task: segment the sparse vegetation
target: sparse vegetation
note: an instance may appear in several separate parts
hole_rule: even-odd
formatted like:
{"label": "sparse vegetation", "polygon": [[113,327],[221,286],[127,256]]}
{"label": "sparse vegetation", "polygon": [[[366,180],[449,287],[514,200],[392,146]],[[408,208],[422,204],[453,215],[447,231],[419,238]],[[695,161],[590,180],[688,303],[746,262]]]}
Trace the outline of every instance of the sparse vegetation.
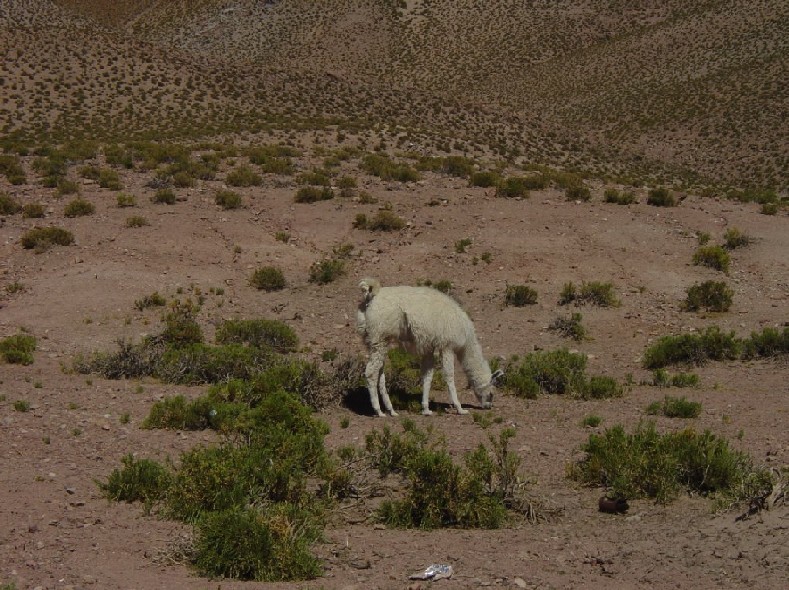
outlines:
{"label": "sparse vegetation", "polygon": [[718,312],[727,312],[732,304],[733,290],[727,286],[725,282],[705,281],[705,282],[694,285],[687,289],[687,297],[685,303],[685,308],[689,311],[697,311],[703,309],[707,311]]}
{"label": "sparse vegetation", "polygon": [[687,400],[685,397],[675,398],[667,395],[662,402],[658,401],[654,402],[647,407],[646,413],[650,415],[662,415],[671,418],[683,418],[687,419],[699,417],[702,407],[700,403]]}
{"label": "sparse vegetation", "polygon": [[18,213],[22,208],[18,201],[5,193],[0,193],[0,215],[12,215]]}
{"label": "sparse vegetation", "polygon": [[626,190],[621,192],[616,189],[610,188],[605,190],[604,195],[604,199],[606,203],[611,203],[621,205],[629,205],[637,202],[636,197],[634,192]]}
{"label": "sparse vegetation", "polygon": [[693,255],[693,264],[706,266],[727,274],[730,266],[730,256],[728,252],[720,246],[715,245],[699,247]]}
{"label": "sparse vegetation", "polygon": [[387,209],[383,209],[378,212],[370,221],[363,221],[359,220],[359,224],[363,224],[363,227],[372,231],[398,231],[407,225],[405,221],[392,211]]}
{"label": "sparse vegetation", "polygon": [[280,268],[272,266],[266,266],[255,270],[250,280],[250,284],[257,289],[269,292],[281,290],[285,288],[287,283],[285,279],[284,274]]}
{"label": "sparse vegetation", "polygon": [[131,228],[138,228],[143,227],[149,225],[149,223],[145,217],[137,215],[131,216],[126,219],[126,227]]}
{"label": "sparse vegetation", "polygon": [[95,212],[95,206],[90,202],[81,198],[76,198],[67,204],[64,210],[64,215],[67,217],[77,217],[91,215]]}
{"label": "sparse vegetation", "polygon": [[496,196],[506,198],[529,198],[528,180],[523,177],[507,177],[498,184],[496,192]]}
{"label": "sparse vegetation", "polygon": [[660,207],[674,207],[677,203],[675,198],[669,190],[664,188],[657,188],[649,190],[646,203],[649,205]]}
{"label": "sparse vegetation", "polygon": [[588,485],[600,485],[606,487],[609,497],[631,498],[655,498],[659,503],[668,503],[683,491],[707,496],[714,495],[731,503],[738,502],[762,495],[772,487],[771,477],[768,471],[755,467],[751,458],[741,451],[731,449],[727,441],[707,431],[700,434],[691,429],[665,434],[658,433],[652,422],[638,426],[632,434],[627,434],[622,426],[615,426],[600,434],[591,434],[583,449],[587,456],[574,465],[571,471],[572,478]]}
{"label": "sparse vegetation", "polygon": [[241,195],[233,191],[227,190],[218,190],[215,195],[215,203],[225,210],[239,209],[242,205],[242,200]]}
{"label": "sparse vegetation", "polygon": [[74,241],[74,236],[70,231],[54,226],[48,227],[37,227],[27,231],[21,238],[21,243],[24,249],[35,249],[36,252],[43,252],[56,245],[66,246],[71,245]]}
{"label": "sparse vegetation", "polygon": [[324,285],[334,281],[346,274],[345,261],[335,258],[328,258],[314,263],[310,268],[309,275],[309,282],[316,283],[320,285]]}
{"label": "sparse vegetation", "polygon": [[158,204],[166,204],[171,205],[175,204],[176,200],[176,196],[174,191],[170,188],[162,188],[157,190],[155,194],[151,198],[151,202]]}
{"label": "sparse vegetation", "polygon": [[573,302],[577,305],[591,304],[603,307],[616,307],[621,304],[615,295],[612,283],[605,283],[594,281],[589,282],[583,281],[579,290],[572,281],[565,284],[560,294],[559,305],[566,305]]}
{"label": "sparse vegetation", "polygon": [[21,333],[0,340],[0,356],[6,363],[13,364],[29,365],[33,363],[33,353],[37,346],[36,338],[29,334]]}
{"label": "sparse vegetation", "polygon": [[315,186],[306,186],[300,188],[297,192],[294,200],[298,203],[314,203],[316,202],[330,200],[334,198],[334,193],[330,186],[319,187]]}
{"label": "sparse vegetation", "polygon": [[505,372],[503,386],[519,397],[534,398],[540,393],[567,394],[583,399],[598,399],[622,396],[623,389],[613,378],[602,376],[594,376],[588,379],[585,373],[587,358],[584,354],[571,352],[563,348],[553,351],[537,351],[526,355],[521,359],[514,359],[509,363]]}
{"label": "sparse vegetation", "polygon": [[751,237],[744,233],[736,227],[731,227],[726,230],[724,234],[724,247],[729,250],[733,250],[739,248],[749,245],[752,241]]}
{"label": "sparse vegetation", "polygon": [[532,305],[537,303],[537,292],[533,289],[525,285],[507,285],[505,292],[505,305],[509,306],[520,307],[528,305]]}
{"label": "sparse vegetation", "polygon": [[557,332],[564,337],[573,339],[578,342],[583,341],[586,337],[586,330],[581,323],[582,319],[582,314],[576,312],[567,317],[557,317],[549,326],[549,330]]}

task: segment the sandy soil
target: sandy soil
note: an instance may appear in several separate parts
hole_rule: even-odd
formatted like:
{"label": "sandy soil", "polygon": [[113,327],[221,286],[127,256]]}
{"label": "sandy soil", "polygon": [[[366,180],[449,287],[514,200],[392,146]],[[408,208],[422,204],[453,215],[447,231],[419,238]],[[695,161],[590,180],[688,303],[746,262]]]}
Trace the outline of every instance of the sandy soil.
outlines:
{"label": "sandy soil", "polygon": [[[315,552],[325,559],[325,577],[307,583],[271,585],[202,579],[167,557],[188,531],[179,525],[143,515],[140,506],[110,503],[101,497],[94,481],[105,479],[127,453],[162,459],[215,439],[214,433],[140,430],[153,401],[178,393],[199,396],[204,388],[177,387],[153,381],[112,381],[64,372],[77,354],[111,349],[118,338],[138,339],[159,329],[159,312],[135,310],[134,301],[155,291],[174,298],[179,288],[207,296],[201,315],[208,337],[217,319],[264,317],[289,321],[314,356],[335,347],[344,355],[364,352],[354,330],[358,279],[373,274],[387,284],[450,279],[456,295],[474,320],[486,354],[507,356],[566,345],[589,354],[589,373],[648,379],[639,361],[647,345],[661,335],[716,325],[741,335],[789,321],[789,237],[786,214],[761,215],[758,206],[690,196],[670,210],[641,204],[620,206],[602,203],[602,186],[594,186],[592,203],[569,202],[557,189],[534,192],[529,200],[504,200],[459,180],[433,175],[411,185],[392,185],[360,174],[360,186],[380,200],[376,206],[340,198],[312,205],[294,204],[295,187],[267,179],[264,187],[241,189],[246,207],[224,212],[212,202],[219,180],[177,191],[182,200],[170,207],[150,203],[149,173],[123,171],[124,190],[138,197],[136,209],[118,209],[114,193],[82,181],[81,194],[97,206],[94,216],[63,218],[65,201],[37,184],[0,187],[23,203],[42,202],[48,209],[47,220],[30,220],[14,214],[0,221],[0,338],[27,329],[39,340],[33,365],[0,365],[0,581],[20,588],[83,589],[417,588],[407,577],[433,562],[452,564],[454,577],[435,583],[444,588],[786,588],[789,580],[789,510],[785,505],[738,522],[739,511],[713,515],[707,499],[683,497],[667,506],[637,499],[625,515],[602,514],[596,507],[602,490],[578,488],[564,474],[592,430],[580,425],[586,415],[602,416],[601,429],[620,423],[629,429],[645,418],[646,405],[665,396],[668,390],[636,384],[620,400],[584,402],[550,395],[528,402],[500,392],[492,412],[517,429],[513,443],[532,493],[559,513],[549,521],[489,531],[449,530],[431,532],[388,530],[373,525],[365,506],[343,509]],[[789,462],[787,359],[717,363],[695,369],[702,386],[678,393],[703,404],[703,413],[689,425],[723,435],[762,464],[781,468]],[[574,345],[546,328],[563,309],[556,304],[563,284],[585,280],[612,282],[623,304],[615,309],[580,308],[592,340]],[[719,244],[728,227],[736,227],[755,239],[751,245],[735,251],[729,277],[691,263],[699,232],[708,232]],[[320,413],[331,429],[326,445],[363,444],[365,433],[397,421],[376,419],[339,406]],[[729,313],[706,315],[681,311],[685,290],[697,281],[725,279],[736,293]],[[458,457],[489,434],[469,417],[446,413],[429,417],[411,416],[422,428],[431,425],[443,433]],[[307,282],[309,266],[341,242],[354,244],[356,254],[344,279],[322,287]],[[19,246],[21,233],[43,221],[73,230],[77,244],[38,254]],[[351,229],[356,213],[372,214],[387,201],[410,225],[399,233],[375,233]],[[255,267],[280,265],[290,287],[268,295],[251,287],[248,280]],[[502,305],[507,284],[527,284],[539,292],[538,304],[520,309]],[[124,226],[129,215],[143,215],[151,224],[137,229]],[[688,422],[658,418],[660,429],[680,429]],[[457,254],[453,244],[462,237],[474,240],[467,253]],[[274,239],[276,231],[288,231],[293,238],[288,245]],[[29,412],[14,411],[17,399],[31,403]],[[19,282],[25,289],[11,294],[4,287]],[[464,387],[460,398],[469,405],[475,399]],[[492,255],[489,265],[478,259],[486,251]]]}

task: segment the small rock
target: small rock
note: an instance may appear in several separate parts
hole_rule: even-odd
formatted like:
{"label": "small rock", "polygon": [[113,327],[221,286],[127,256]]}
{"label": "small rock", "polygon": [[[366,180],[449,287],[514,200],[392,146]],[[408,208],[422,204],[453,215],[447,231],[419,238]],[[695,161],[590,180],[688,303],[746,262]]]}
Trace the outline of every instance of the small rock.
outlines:
{"label": "small rock", "polygon": [[520,588],[527,588],[527,584],[526,581],[519,577],[515,577],[514,579],[513,577],[513,584],[516,586]]}

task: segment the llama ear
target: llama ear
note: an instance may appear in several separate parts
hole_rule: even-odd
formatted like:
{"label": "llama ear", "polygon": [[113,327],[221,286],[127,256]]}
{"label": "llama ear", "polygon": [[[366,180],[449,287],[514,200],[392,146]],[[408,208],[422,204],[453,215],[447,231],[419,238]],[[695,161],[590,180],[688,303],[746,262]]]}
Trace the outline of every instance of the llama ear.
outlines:
{"label": "llama ear", "polygon": [[502,369],[498,369],[492,374],[491,379],[491,383],[495,385],[496,384],[501,380],[504,375],[504,371]]}

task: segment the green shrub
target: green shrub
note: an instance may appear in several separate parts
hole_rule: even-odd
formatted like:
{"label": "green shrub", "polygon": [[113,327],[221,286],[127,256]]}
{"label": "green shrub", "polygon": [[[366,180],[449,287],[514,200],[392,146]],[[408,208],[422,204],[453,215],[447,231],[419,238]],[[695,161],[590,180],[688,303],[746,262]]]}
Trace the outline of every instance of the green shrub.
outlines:
{"label": "green shrub", "polygon": [[134,196],[130,194],[124,193],[118,193],[116,196],[117,207],[120,208],[134,207],[136,204],[136,200]]}
{"label": "green shrub", "polygon": [[223,511],[211,512],[200,518],[196,524],[194,565],[202,576],[269,582],[279,582],[310,579],[319,577],[323,571],[320,561],[308,551],[311,544],[319,538],[319,530],[309,516],[294,507],[267,511],[244,507],[234,507]]}
{"label": "green shrub", "polygon": [[467,178],[471,175],[474,169],[474,162],[462,156],[448,156],[444,158],[441,168],[442,172],[454,177]]}
{"label": "green shrub", "polygon": [[99,171],[98,183],[100,187],[112,190],[121,190],[123,187],[120,181],[120,178],[118,172],[112,169],[104,168]]}
{"label": "green shrub", "polygon": [[24,249],[34,249],[38,252],[44,251],[55,245],[67,246],[74,242],[74,236],[70,231],[54,226],[48,227],[37,227],[27,231],[21,238],[21,243]]}
{"label": "green shrub", "polygon": [[693,264],[706,266],[728,274],[730,263],[730,255],[723,247],[715,245],[699,247],[693,255]]}
{"label": "green shrub", "polygon": [[325,259],[312,264],[309,271],[309,282],[316,283],[320,285],[324,285],[334,281],[346,274],[345,261],[338,259]]}
{"label": "green shrub", "polygon": [[353,222],[352,227],[356,229],[367,229],[369,225],[369,221],[366,214],[362,213],[358,213],[355,217]]}
{"label": "green shrub", "polygon": [[140,426],[144,429],[155,429],[202,430],[208,428],[211,422],[211,413],[214,409],[209,400],[202,398],[190,403],[182,394],[171,397],[167,397],[154,403],[149,414]]}
{"label": "green shrub", "polygon": [[707,311],[718,312],[724,312],[728,311],[732,303],[732,299],[734,291],[727,286],[725,282],[707,281],[694,285],[687,290],[687,297],[685,303],[685,308],[689,311],[697,311],[703,309]]}
{"label": "green shrub", "polygon": [[620,397],[623,395],[623,388],[614,378],[607,376],[593,375],[584,384],[579,396],[583,400],[597,399],[606,399]]}
{"label": "green shrub", "polygon": [[223,382],[232,379],[248,379],[262,370],[271,360],[273,353],[256,348],[234,344],[214,347],[200,343],[189,343],[170,347],[166,349],[156,367],[157,376],[165,382],[187,385],[197,385]]}
{"label": "green shrub", "polygon": [[374,231],[397,231],[405,227],[406,222],[392,211],[387,209],[379,211],[366,225],[367,229]]}
{"label": "green shrub", "polygon": [[22,214],[24,218],[42,218],[45,216],[44,207],[39,203],[30,203],[23,206],[22,210]]}
{"label": "green shrub", "polygon": [[602,417],[595,415],[588,415],[582,420],[581,425],[587,427],[594,428],[600,425],[602,421]]}
{"label": "green shrub", "polygon": [[750,338],[744,340],[742,356],[746,359],[751,359],[759,357],[771,357],[776,355],[789,353],[789,326],[785,326],[782,331],[772,327],[764,327],[761,333],[756,332],[752,332]]}
{"label": "green shrub", "polygon": [[164,204],[173,205],[176,201],[176,197],[175,193],[172,189],[168,188],[160,188],[151,198],[151,202],[158,204]]}
{"label": "green shrub", "polygon": [[508,442],[514,435],[514,430],[506,429],[500,433],[499,439],[491,438],[493,453],[482,444],[464,456],[463,465],[456,465],[444,448],[437,447],[428,436],[418,431],[410,421],[404,421],[405,436],[392,435],[386,427],[383,432],[374,432],[367,436],[367,452],[382,474],[394,471],[402,473],[408,481],[405,497],[400,500],[386,500],[377,511],[378,518],[389,526],[409,528],[433,529],[443,527],[482,528],[497,528],[503,524],[507,511],[507,503],[512,500],[519,461],[518,457],[509,451]]}
{"label": "green shrub", "polygon": [[166,305],[166,299],[156,291],[150,295],[148,295],[134,302],[135,308],[140,311],[153,307],[162,307]]}
{"label": "green shrub", "polygon": [[651,190],[648,192],[647,203],[649,205],[663,207],[673,207],[677,205],[676,200],[672,193],[668,189],[662,188],[656,188]]}
{"label": "green shrub", "polygon": [[695,418],[699,416],[702,408],[699,402],[688,401],[685,397],[677,398],[666,396],[662,402],[658,401],[650,404],[646,410],[647,414],[654,415],[660,414],[670,418]]}
{"label": "green shrub", "polygon": [[734,360],[739,357],[742,346],[742,342],[734,336],[734,332],[727,334],[723,333],[718,326],[710,326],[701,334],[685,334],[662,337],[645,351],[643,361],[645,368],[654,369],[665,367],[674,364],[703,365],[709,360]]}
{"label": "green shrub", "polygon": [[173,185],[177,188],[187,188],[194,187],[196,183],[195,179],[187,170],[181,170],[174,173],[172,177],[172,181]]}
{"label": "green shrub", "polygon": [[663,368],[658,368],[653,371],[653,380],[652,385],[659,387],[676,387],[680,388],[693,387],[697,387],[699,383],[698,375],[691,373],[686,373],[682,372],[671,375]]}
{"label": "green shrub", "polygon": [[583,341],[586,337],[586,329],[581,325],[582,317],[581,313],[572,313],[570,317],[558,317],[550,324],[548,329],[557,332],[564,337],[570,338],[578,342]]}
{"label": "green shrub", "polygon": [[475,187],[488,188],[497,186],[501,180],[501,176],[497,173],[492,171],[479,171],[471,173],[469,185]]}
{"label": "green shrub", "polygon": [[537,292],[533,289],[525,285],[507,285],[505,292],[505,305],[509,306],[522,307],[528,305],[532,305],[537,303]]}
{"label": "green shrub", "polygon": [[240,187],[261,186],[263,180],[261,176],[253,171],[249,166],[241,165],[227,173],[226,181],[229,186]]}
{"label": "green shrub", "polygon": [[63,178],[58,181],[57,186],[57,192],[58,196],[63,196],[68,195],[75,194],[79,192],[79,185],[74,181]]}
{"label": "green shrub", "polygon": [[299,175],[297,179],[297,183],[307,185],[328,187],[331,186],[331,172],[325,170],[316,169],[304,172]]}
{"label": "green shrub", "polygon": [[186,302],[174,301],[171,306],[171,310],[165,314],[163,319],[165,326],[161,336],[162,340],[166,343],[178,346],[199,343],[203,342],[203,337],[202,330],[196,320],[196,316],[198,309],[191,301],[187,300]]}
{"label": "green shrub", "polygon": [[563,348],[553,351],[537,351],[527,354],[518,362],[510,363],[505,372],[503,386],[520,397],[533,398],[539,393],[573,394],[582,395],[586,382],[584,373],[587,361],[586,355],[579,353],[573,353]]}
{"label": "green shrub", "polygon": [[294,199],[296,203],[305,203],[309,204],[321,201],[329,200],[334,198],[334,193],[331,187],[327,186],[322,187],[312,186],[305,186],[298,190]]}
{"label": "green shrub", "polygon": [[0,193],[0,215],[12,215],[18,213],[23,207],[12,197],[5,193]]}
{"label": "green shrub", "polygon": [[760,212],[765,215],[775,215],[778,213],[779,207],[777,203],[764,203],[761,207]]}
{"label": "green shrub", "polygon": [[604,195],[604,199],[606,203],[611,203],[621,205],[629,205],[636,202],[636,197],[634,192],[630,191],[625,191],[621,192],[616,189],[610,188],[605,190]]}
{"label": "green shrub", "polygon": [[155,461],[148,459],[136,459],[131,453],[122,458],[123,468],[113,470],[106,483],[97,483],[103,496],[110,500],[129,503],[139,501],[149,504],[155,503],[163,499],[171,482],[171,474],[166,468]]}
{"label": "green shrub", "polygon": [[216,339],[217,344],[246,344],[257,347],[270,347],[280,353],[295,352],[298,347],[298,337],[291,327],[277,320],[255,319],[257,320],[226,320],[217,328]]}
{"label": "green shrub", "polygon": [[455,242],[455,251],[458,253],[465,253],[468,247],[472,245],[473,241],[469,238],[464,238]]}
{"label": "green shrub", "polygon": [[135,216],[131,216],[127,218],[125,223],[127,228],[136,228],[143,227],[149,225],[149,223],[146,218],[142,216],[137,215]]}
{"label": "green shrub", "polygon": [[500,182],[497,187],[496,194],[497,197],[512,198],[529,198],[528,180],[523,177],[508,177]]}
{"label": "green shrub", "polygon": [[218,190],[215,195],[215,203],[225,210],[237,209],[242,206],[242,199],[241,195],[233,191],[227,190]]}
{"label": "green shrub", "polygon": [[615,294],[612,283],[605,283],[594,281],[589,282],[583,281],[580,290],[571,282],[565,284],[560,295],[559,304],[564,305],[574,302],[578,305],[591,304],[603,307],[618,307],[620,303]]}
{"label": "green shrub", "polygon": [[95,212],[95,206],[90,202],[84,199],[78,197],[69,202],[64,209],[64,215],[71,218],[75,217],[91,215]]}
{"label": "green shrub", "polygon": [[699,232],[697,235],[697,241],[699,246],[703,246],[707,244],[711,239],[711,235],[707,232]]}
{"label": "green shrub", "polygon": [[571,477],[587,485],[601,485],[607,488],[609,497],[621,497],[631,499],[649,497],[665,504],[683,491],[704,495],[717,494],[734,502],[746,500],[768,493],[772,486],[771,477],[768,471],[755,468],[751,459],[744,453],[731,449],[726,441],[707,431],[699,435],[691,429],[660,435],[653,424],[640,425],[633,434],[626,434],[621,425],[610,428],[600,435],[592,434],[583,449],[587,456],[572,467]]}
{"label": "green shrub", "polygon": [[25,173],[18,155],[0,155],[0,173],[5,175],[10,184],[15,185],[25,184],[27,182]]}
{"label": "green shrub", "polygon": [[379,154],[367,154],[362,159],[362,169],[371,174],[385,180],[393,180],[401,182],[414,182],[420,180],[420,176],[418,172],[406,164],[400,164],[392,161],[388,156]]}
{"label": "green shrub", "polygon": [[182,455],[180,465],[168,495],[168,513],[176,519],[195,522],[206,511],[220,511],[254,502],[258,505],[285,502],[306,505],[310,503],[307,485],[310,479],[321,474],[327,466],[327,458],[322,439],[329,431],[326,425],[312,417],[310,410],[291,395],[280,391],[265,397],[259,406],[249,410],[236,421],[232,440],[218,447],[196,447]]}
{"label": "green shrub", "polygon": [[567,187],[565,194],[566,201],[580,201],[587,202],[591,200],[591,190],[586,186],[582,184],[578,184]]}
{"label": "green shrub", "polygon": [[254,271],[250,279],[250,284],[257,289],[269,292],[281,290],[285,288],[287,284],[282,270],[277,267],[269,266],[258,268]]}
{"label": "green shrub", "polygon": [[752,240],[748,235],[744,233],[736,227],[732,227],[727,229],[724,234],[724,247],[729,250],[732,250],[749,245]]}
{"label": "green shrub", "polygon": [[36,338],[28,334],[20,333],[0,340],[0,355],[6,363],[14,364],[29,365],[33,363],[34,359],[32,354],[36,348]]}

